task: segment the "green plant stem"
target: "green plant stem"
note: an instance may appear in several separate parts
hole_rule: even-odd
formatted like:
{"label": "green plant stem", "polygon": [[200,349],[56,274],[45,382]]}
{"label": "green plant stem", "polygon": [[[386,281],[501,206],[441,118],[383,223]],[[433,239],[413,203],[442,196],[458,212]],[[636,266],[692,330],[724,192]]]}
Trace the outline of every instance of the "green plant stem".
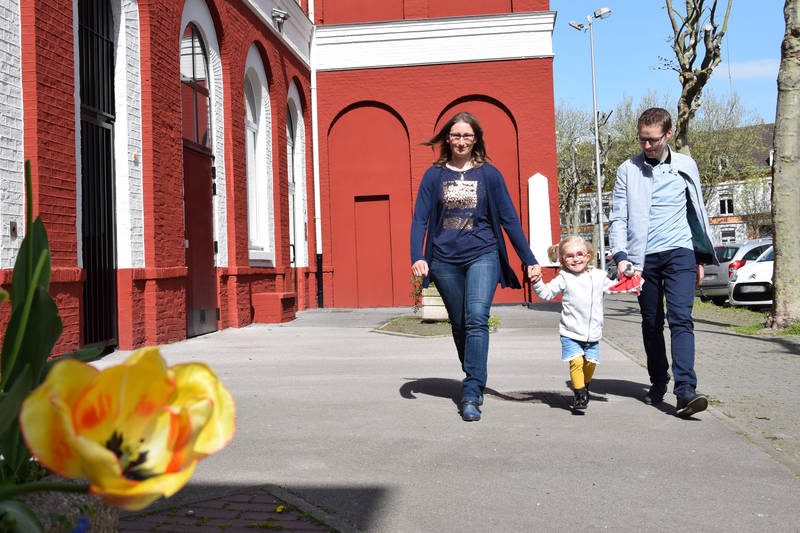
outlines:
{"label": "green plant stem", "polygon": [[8,485],[0,486],[0,501],[24,494],[35,492],[42,492],[46,491],[76,493],[88,493],[89,489],[89,485],[85,484],[76,484],[60,482],[32,482],[18,485]]}

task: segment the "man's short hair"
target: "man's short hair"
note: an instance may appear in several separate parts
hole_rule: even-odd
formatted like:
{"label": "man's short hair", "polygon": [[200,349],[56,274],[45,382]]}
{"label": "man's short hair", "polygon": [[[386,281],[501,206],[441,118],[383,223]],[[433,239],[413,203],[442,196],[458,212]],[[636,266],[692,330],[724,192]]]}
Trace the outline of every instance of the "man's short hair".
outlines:
{"label": "man's short hair", "polygon": [[645,110],[639,117],[637,124],[637,130],[644,126],[660,125],[662,129],[662,133],[665,133],[672,128],[672,124],[671,117],[668,111],[662,108],[655,107]]}

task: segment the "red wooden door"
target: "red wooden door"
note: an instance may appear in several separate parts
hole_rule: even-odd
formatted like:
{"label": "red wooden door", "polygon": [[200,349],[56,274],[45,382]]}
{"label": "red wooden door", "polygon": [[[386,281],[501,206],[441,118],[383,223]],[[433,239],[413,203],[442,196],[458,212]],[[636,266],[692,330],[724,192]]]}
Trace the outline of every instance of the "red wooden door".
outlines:
{"label": "red wooden door", "polygon": [[216,285],[214,259],[212,191],[212,160],[210,156],[188,147],[184,147],[184,203],[187,281],[187,336],[195,336],[217,330],[216,303]]}
{"label": "red wooden door", "polygon": [[386,306],[388,302],[392,302],[392,261],[389,196],[355,197],[356,262],[357,282],[357,307],[373,307]]}

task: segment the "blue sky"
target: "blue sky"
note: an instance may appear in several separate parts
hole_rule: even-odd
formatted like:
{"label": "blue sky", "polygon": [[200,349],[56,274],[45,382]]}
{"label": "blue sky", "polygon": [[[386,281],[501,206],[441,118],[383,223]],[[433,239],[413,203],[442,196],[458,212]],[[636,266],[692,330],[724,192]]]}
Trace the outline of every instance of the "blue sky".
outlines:
{"label": "blue sky", "polygon": [[[670,70],[656,70],[660,56],[674,59],[674,54],[667,40],[673,33],[663,0],[550,0],[550,8],[558,12],[553,38],[554,60],[554,88],[556,105],[563,99],[565,103],[592,112],[591,69],[588,32],[583,33],[567,25],[572,20],[585,24],[587,15],[602,7],[608,7],[613,11],[607,19],[594,19],[594,37],[598,109],[611,110],[620,102],[623,93],[637,100],[649,90],[657,89],[660,95],[668,93],[676,101],[681,89],[677,72]],[[780,61],[780,46],[784,35],[783,0],[734,0],[722,49],[722,60],[706,87],[723,99],[732,91],[738,93],[745,108],[754,111],[767,122],[774,122],[777,93],[776,79]],[[673,4],[683,10],[684,1],[675,0]],[[724,0],[718,3],[728,5]]]}

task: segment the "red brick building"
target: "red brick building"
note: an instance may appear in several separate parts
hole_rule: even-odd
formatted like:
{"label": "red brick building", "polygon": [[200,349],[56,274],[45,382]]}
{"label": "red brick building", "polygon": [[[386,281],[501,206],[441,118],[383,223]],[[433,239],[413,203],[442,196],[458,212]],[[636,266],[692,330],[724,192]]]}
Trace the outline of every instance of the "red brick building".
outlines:
{"label": "red brick building", "polygon": [[[466,3],[446,0],[194,0],[6,0],[0,8],[3,76],[0,122],[8,130],[0,154],[0,284],[9,288],[14,258],[24,231],[23,161],[31,160],[34,210],[47,226],[53,262],[52,287],[64,324],[59,352],[85,345],[117,345],[123,349],[178,340],[222,328],[290,320],[298,310],[314,307],[402,306],[410,303],[408,235],[414,198],[423,173],[435,157],[430,148],[421,146],[444,120],[462,109],[475,113],[484,127],[489,155],[505,177],[526,232],[534,219],[534,252],[558,236],[557,196],[551,39],[555,16],[546,0],[478,0]],[[497,301],[523,301],[523,291],[505,290]],[[531,196],[529,178],[536,175],[540,193]],[[0,326],[8,322],[8,306],[0,309]]]}

